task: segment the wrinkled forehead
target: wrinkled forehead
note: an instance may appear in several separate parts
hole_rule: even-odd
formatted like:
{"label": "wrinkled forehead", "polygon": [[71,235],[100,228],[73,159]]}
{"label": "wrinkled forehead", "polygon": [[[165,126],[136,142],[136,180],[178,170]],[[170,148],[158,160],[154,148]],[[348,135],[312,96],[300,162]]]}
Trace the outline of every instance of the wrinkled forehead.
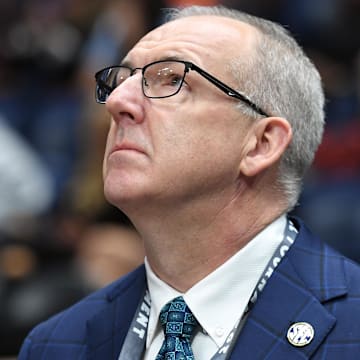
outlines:
{"label": "wrinkled forehead", "polygon": [[172,52],[176,56],[188,56],[185,60],[196,61],[200,64],[209,62],[210,61],[214,63],[219,61],[241,56],[250,56],[254,54],[255,44],[259,37],[257,30],[252,26],[243,22],[234,19],[212,15],[205,15],[203,16],[191,16],[171,21],[155,29],[143,37],[128,54],[127,58],[133,56],[140,57],[146,61],[153,61],[164,56],[171,56]]}

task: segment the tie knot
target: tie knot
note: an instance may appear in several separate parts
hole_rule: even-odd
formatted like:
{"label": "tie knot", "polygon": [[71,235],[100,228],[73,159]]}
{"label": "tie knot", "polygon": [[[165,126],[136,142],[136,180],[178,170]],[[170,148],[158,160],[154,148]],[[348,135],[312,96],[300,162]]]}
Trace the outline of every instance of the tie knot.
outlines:
{"label": "tie knot", "polygon": [[162,309],[160,313],[160,321],[164,329],[165,335],[169,335],[186,338],[190,339],[198,323],[191,311],[185,302],[182,296],[179,296],[166,304]]}

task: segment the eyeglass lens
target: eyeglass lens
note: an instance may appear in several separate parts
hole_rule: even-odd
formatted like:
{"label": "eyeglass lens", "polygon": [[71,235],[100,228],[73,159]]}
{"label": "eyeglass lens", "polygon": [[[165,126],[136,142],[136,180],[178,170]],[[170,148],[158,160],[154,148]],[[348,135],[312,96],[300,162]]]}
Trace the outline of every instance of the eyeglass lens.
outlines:
{"label": "eyeglass lens", "polygon": [[159,98],[168,97],[176,94],[180,89],[184,79],[185,73],[185,64],[180,62],[158,62],[149,65],[144,68],[143,75],[143,88],[144,94],[148,97],[155,98]]}
{"label": "eyeglass lens", "polygon": [[[168,97],[176,94],[180,89],[184,79],[185,73],[185,64],[181,62],[169,61],[162,61],[149,64],[142,69],[143,77],[142,84],[144,95],[151,98],[159,98]],[[97,89],[96,93],[98,101],[103,103],[106,102],[107,98],[114,89],[131,76],[133,71],[129,67],[117,66],[116,67],[106,68],[97,74]]]}
{"label": "eyeglass lens", "polygon": [[97,83],[97,87],[96,91],[97,101],[104,103],[107,99],[111,92],[131,75],[131,68],[117,66],[115,67],[107,68],[99,72],[96,77]]}

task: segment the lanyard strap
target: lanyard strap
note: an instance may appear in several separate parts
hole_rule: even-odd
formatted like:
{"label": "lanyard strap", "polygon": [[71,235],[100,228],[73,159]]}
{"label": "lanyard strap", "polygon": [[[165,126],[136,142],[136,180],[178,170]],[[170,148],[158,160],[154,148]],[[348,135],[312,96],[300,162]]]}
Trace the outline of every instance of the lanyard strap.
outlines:
{"label": "lanyard strap", "polygon": [[263,290],[272,274],[294,242],[298,233],[298,231],[290,219],[288,219],[282,240],[264,270],[251,296],[244,314],[235,325],[233,329],[228,336],[223,345],[211,359],[212,360],[224,360],[229,359],[234,346],[242,328],[243,323],[249,312],[255,304],[260,294]]}
{"label": "lanyard strap", "polygon": [[[288,219],[282,240],[264,270],[251,296],[244,314],[237,322],[233,329],[228,336],[224,343],[210,360],[225,360],[229,359],[232,350],[240,333],[242,326],[247,315],[256,302],[260,294],[263,290],[272,274],[296,239],[298,232],[293,223]],[[145,345],[150,312],[151,300],[148,289],[146,288],[136,311],[129,330],[125,340],[120,354],[118,360],[140,360],[145,349]]]}

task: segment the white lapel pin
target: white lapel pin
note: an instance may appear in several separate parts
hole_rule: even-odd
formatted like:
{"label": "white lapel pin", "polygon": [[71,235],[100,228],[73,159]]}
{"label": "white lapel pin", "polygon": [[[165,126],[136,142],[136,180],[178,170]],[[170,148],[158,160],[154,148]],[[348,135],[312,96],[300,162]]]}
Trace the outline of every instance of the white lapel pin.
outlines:
{"label": "white lapel pin", "polygon": [[306,322],[298,322],[293,324],[292,324],[288,330],[287,334],[287,338],[290,344],[297,347],[302,347],[307,345],[313,340],[314,336],[314,331],[313,326]]}

